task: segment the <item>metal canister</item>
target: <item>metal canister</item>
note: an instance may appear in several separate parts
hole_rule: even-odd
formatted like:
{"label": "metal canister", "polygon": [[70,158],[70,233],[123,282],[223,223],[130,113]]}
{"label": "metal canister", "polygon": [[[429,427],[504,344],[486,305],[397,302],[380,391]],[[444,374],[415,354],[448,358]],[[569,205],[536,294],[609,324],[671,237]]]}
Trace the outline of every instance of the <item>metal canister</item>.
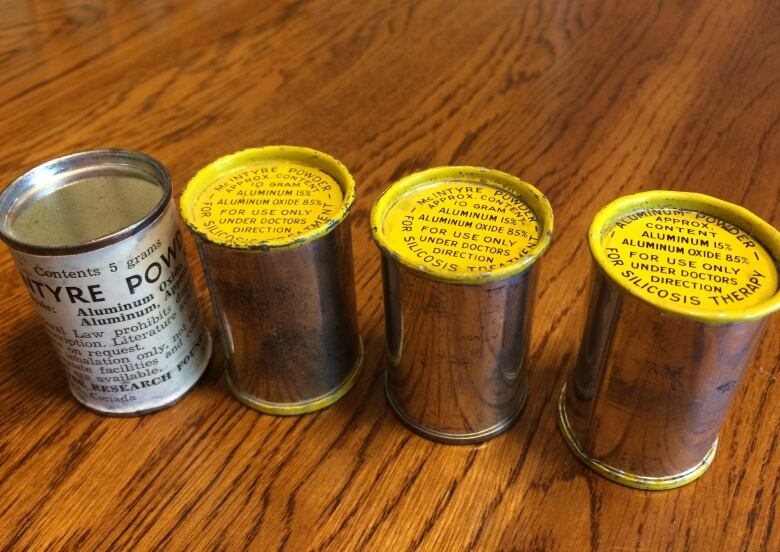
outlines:
{"label": "metal canister", "polygon": [[69,155],[44,163],[18,178],[0,194],[0,236],[7,243],[59,357],[66,370],[73,397],[94,412],[112,415],[137,415],[163,408],[178,400],[196,383],[208,364],[212,343],[198,304],[173,201],[170,178],[163,165],[142,153],[120,150],[98,150]]}
{"label": "metal canister", "polygon": [[346,219],[355,200],[355,184],[346,167],[332,157],[312,149],[286,146],[249,149],[221,158],[199,171],[187,186],[180,200],[183,217],[196,239],[227,356],[226,380],[234,395],[246,405],[269,414],[294,415],[316,411],[337,401],[355,384],[362,362],[362,343],[358,330],[350,225]]}
{"label": "metal canister", "polygon": [[506,430],[520,416],[527,394],[526,361],[532,315],[536,262],[550,243],[553,221],[551,206],[543,194],[530,185],[506,173],[482,168],[459,166],[434,168],[402,178],[382,194],[372,209],[371,220],[373,238],[381,251],[387,347],[390,361],[386,374],[386,394],[391,407],[405,425],[425,438],[446,443],[474,443],[487,440]]}
{"label": "metal canister", "polygon": [[765,329],[766,317],[780,308],[778,288],[778,263],[780,259],[780,232],[744,208],[706,195],[686,192],[656,191],[622,197],[598,212],[589,231],[589,243],[595,266],[587,321],[573,374],[559,397],[559,420],[563,435],[576,456],[595,471],[619,483],[640,489],[669,489],[689,483],[702,474],[714,459],[720,428]]}

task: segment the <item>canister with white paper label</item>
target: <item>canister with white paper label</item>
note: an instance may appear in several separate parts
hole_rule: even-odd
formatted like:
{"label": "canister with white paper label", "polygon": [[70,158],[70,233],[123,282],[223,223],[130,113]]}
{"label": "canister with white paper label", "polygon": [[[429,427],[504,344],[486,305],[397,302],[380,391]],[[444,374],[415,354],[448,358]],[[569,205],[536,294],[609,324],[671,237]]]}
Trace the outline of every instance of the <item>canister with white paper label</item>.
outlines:
{"label": "canister with white paper label", "polygon": [[768,315],[780,309],[777,266],[780,259],[780,232],[744,208],[706,195],[688,192],[654,191],[619,198],[597,214],[589,231],[589,246],[595,263],[589,312],[574,372],[559,396],[559,423],[567,443],[581,460],[600,474],[624,485],[644,489],[671,489],[693,481],[705,471],[714,458],[720,429],[764,331]]}
{"label": "canister with white paper label", "polygon": [[371,212],[372,235],[382,254],[386,336],[389,360],[386,376],[387,399],[401,421],[416,433],[433,440],[454,444],[484,442],[506,430],[520,415],[527,395],[526,361],[529,347],[537,262],[550,243],[553,225],[552,209],[545,196],[534,187],[504,172],[474,167],[437,167],[407,176],[392,185],[378,199]]}
{"label": "canister with white paper label", "polygon": [[319,410],[339,400],[356,382],[362,361],[362,343],[358,330],[350,227],[347,218],[355,199],[355,184],[346,167],[329,155],[304,147],[274,146],[249,149],[221,158],[199,171],[188,184],[180,200],[182,216],[196,239],[227,356],[226,381],[237,398],[250,407],[272,415],[298,415]]}
{"label": "canister with white paper label", "polygon": [[157,161],[141,153],[122,150],[96,150],[62,157],[40,165],[17,179],[0,194],[0,236],[7,243],[65,370],[73,396],[87,408],[105,415],[137,415],[163,408],[181,398],[197,381],[208,365],[212,343],[198,304],[174,204],[169,174]]}

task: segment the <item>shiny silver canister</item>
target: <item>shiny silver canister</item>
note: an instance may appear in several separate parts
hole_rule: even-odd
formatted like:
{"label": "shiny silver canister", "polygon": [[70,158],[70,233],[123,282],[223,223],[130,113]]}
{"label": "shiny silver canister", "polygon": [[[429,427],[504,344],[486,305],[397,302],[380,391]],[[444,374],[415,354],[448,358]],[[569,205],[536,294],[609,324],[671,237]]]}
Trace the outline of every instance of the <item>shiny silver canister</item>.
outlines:
{"label": "shiny silver canister", "polygon": [[386,375],[386,390],[389,403],[403,424],[424,437],[446,443],[474,443],[490,439],[507,429],[519,417],[527,395],[526,361],[528,350],[537,261],[550,243],[553,224],[552,209],[546,198],[532,186],[504,172],[472,167],[440,167],[413,174],[393,184],[377,201],[371,213],[372,234],[382,254],[386,338],[390,362]]}
{"label": "shiny silver canister", "polygon": [[97,150],[70,155],[44,163],[18,178],[0,194],[0,236],[7,243],[65,370],[73,396],[87,408],[105,415],[137,415],[163,408],[178,400],[196,383],[208,364],[212,344],[198,304],[173,201],[169,174],[157,161],[141,153],[122,150]]}
{"label": "shiny silver canister", "polygon": [[620,198],[603,209],[595,218],[588,236],[595,267],[587,322],[573,375],[561,392],[558,405],[560,426],[567,443],[584,463],[607,478],[634,488],[662,490],[681,486],[699,477],[712,462],[717,448],[718,434],[742,379],[763,336],[768,315],[780,309],[777,266],[780,259],[780,233],[758,217],[740,207],[699,193],[656,191]]}
{"label": "shiny silver canister", "polygon": [[234,394],[246,405],[272,415],[294,415],[308,413],[326,407],[341,398],[356,382],[362,361],[362,344],[358,329],[350,227],[347,218],[355,199],[355,183],[346,168],[332,157],[308,148],[280,146],[248,149],[219,159],[201,170],[188,184],[181,198],[182,215],[196,239],[227,355],[227,381]]}

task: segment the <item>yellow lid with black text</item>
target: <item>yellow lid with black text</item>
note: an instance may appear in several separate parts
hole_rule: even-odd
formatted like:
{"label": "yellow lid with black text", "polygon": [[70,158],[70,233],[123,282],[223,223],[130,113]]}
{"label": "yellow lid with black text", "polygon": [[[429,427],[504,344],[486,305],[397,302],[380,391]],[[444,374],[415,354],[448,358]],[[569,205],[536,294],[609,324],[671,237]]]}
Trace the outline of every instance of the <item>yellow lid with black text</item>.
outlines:
{"label": "yellow lid with black text", "polygon": [[478,284],[509,277],[523,272],[547,249],[551,238],[553,225],[552,208],[544,195],[531,185],[503,172],[477,167],[455,166],[434,168],[410,175],[396,182],[381,195],[372,209],[371,222],[373,239],[384,253],[395,258],[405,267],[433,279],[463,284]]}
{"label": "yellow lid with black text", "polygon": [[180,199],[180,207],[183,218],[188,227],[202,239],[224,247],[252,250],[291,249],[303,245],[328,233],[347,216],[355,200],[355,184],[347,168],[333,157],[309,148],[286,146],[270,146],[248,149],[220,158],[202,169],[189,181]]}
{"label": "yellow lid with black text", "polygon": [[778,290],[778,264],[780,257],[780,232],[745,208],[705,195],[689,192],[653,191],[628,196],[615,200],[598,213],[589,230],[589,244],[594,258],[603,271],[625,291],[663,310],[711,323],[727,323],[755,320],[780,309],[780,294]]}

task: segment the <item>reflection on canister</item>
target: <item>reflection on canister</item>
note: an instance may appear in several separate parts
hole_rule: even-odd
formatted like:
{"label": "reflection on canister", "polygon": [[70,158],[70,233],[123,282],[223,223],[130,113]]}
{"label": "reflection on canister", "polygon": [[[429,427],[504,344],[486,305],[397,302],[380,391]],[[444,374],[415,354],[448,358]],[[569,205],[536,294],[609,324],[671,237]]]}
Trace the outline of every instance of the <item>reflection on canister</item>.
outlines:
{"label": "reflection on canister", "polygon": [[698,193],[656,191],[624,197],[606,206],[595,218],[589,231],[589,243],[595,266],[587,321],[574,372],[559,397],[559,422],[566,441],[578,457],[595,471],[621,484],[644,489],[667,489],[684,485],[702,474],[713,460],[717,446],[717,436],[744,373],[763,334],[767,316],[780,308],[777,265],[780,258],[780,233],[758,217],[741,207]]}
{"label": "reflection on canister", "polygon": [[445,443],[473,443],[487,440],[507,429],[520,414],[528,391],[525,364],[528,348],[537,260],[550,243],[553,222],[550,204],[538,190],[514,177],[498,171],[472,167],[440,167],[410,175],[393,184],[375,203],[371,216],[372,234],[382,254],[386,336],[390,361],[386,376],[386,391],[389,402],[403,424],[424,437]]}
{"label": "reflection on canister", "polygon": [[189,182],[180,200],[183,217],[196,239],[226,351],[228,383],[235,395],[248,406],[269,414],[286,415],[302,414],[324,408],[342,397],[355,384],[362,359],[362,344],[358,331],[350,227],[346,219],[355,199],[355,183],[346,168],[332,157],[308,148],[282,146],[250,149],[223,157],[204,168]]}

